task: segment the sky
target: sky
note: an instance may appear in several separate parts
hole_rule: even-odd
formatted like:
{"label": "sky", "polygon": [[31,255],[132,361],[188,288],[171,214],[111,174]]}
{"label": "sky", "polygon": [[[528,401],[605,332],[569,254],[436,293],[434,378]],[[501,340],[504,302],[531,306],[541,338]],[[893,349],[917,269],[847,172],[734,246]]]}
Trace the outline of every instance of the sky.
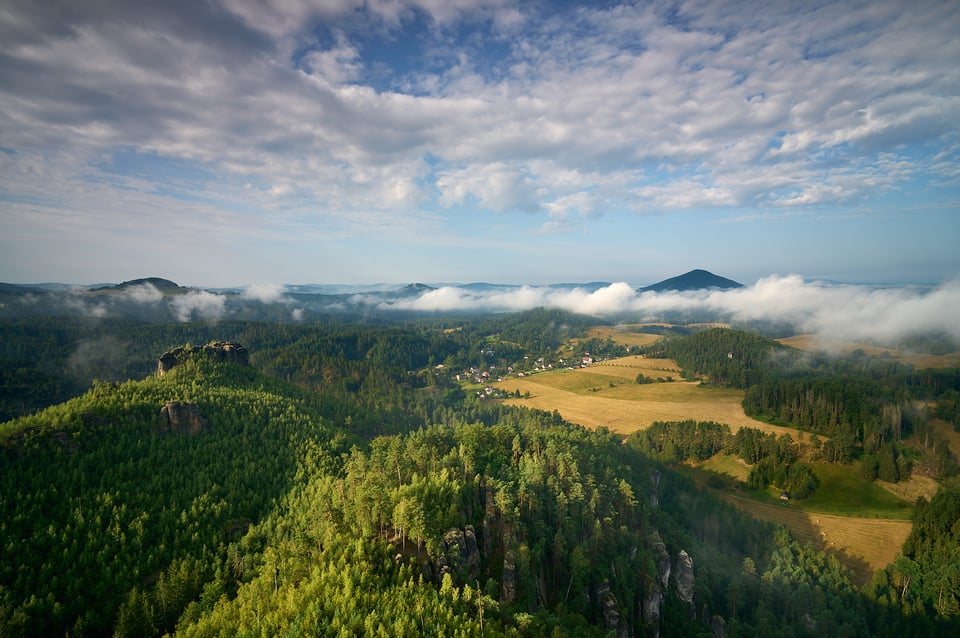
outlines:
{"label": "sky", "polygon": [[603,281],[644,285],[700,267],[742,282],[817,280],[863,283],[951,285],[960,275],[960,7],[955,0],[790,1],[566,2],[495,0],[66,0],[58,3],[6,0],[0,7],[0,282],[90,284],[156,276],[193,286],[487,281],[520,284]]}

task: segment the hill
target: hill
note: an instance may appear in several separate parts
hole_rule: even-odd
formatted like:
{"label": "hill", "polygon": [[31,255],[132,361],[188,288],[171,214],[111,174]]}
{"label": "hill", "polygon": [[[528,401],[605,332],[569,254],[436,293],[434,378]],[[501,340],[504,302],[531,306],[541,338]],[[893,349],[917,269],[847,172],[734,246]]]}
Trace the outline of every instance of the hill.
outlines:
{"label": "hill", "polygon": [[97,291],[108,290],[115,290],[120,291],[139,286],[150,285],[154,287],[161,292],[178,292],[176,291],[186,290],[174,282],[163,278],[155,277],[148,277],[125,281],[117,285],[107,286],[93,289]]}
{"label": "hill", "polygon": [[696,269],[688,272],[639,289],[639,292],[692,291],[706,289],[732,289],[745,287],[745,285],[702,269]]}

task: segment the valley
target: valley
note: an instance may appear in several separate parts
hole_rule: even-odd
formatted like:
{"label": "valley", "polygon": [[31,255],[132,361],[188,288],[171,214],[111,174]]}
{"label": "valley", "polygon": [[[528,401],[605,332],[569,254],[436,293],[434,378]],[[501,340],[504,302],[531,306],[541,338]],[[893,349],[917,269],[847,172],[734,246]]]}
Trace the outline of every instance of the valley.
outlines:
{"label": "valley", "polygon": [[[788,527],[796,538],[836,557],[851,570],[858,584],[868,583],[874,572],[892,563],[910,532],[909,516],[916,498],[932,499],[940,485],[928,476],[916,475],[900,483],[865,483],[857,473],[824,463],[814,466],[822,484],[817,494],[805,501],[780,502],[774,493],[763,495],[745,489],[750,466],[728,455],[718,455],[701,464],[676,466],[682,472],[689,473],[700,486],[756,518]],[[657,421],[713,421],[729,425],[733,433],[743,426],[778,436],[789,435],[802,446],[812,435],[796,428],[778,426],[746,416],[742,406],[743,392],[731,388],[704,387],[699,381],[680,381],[681,369],[674,360],[633,355],[593,363],[587,367],[546,371],[496,384],[504,391],[524,396],[507,400],[508,404],[557,411],[566,419],[590,428],[603,427],[626,436]],[[955,365],[960,353],[941,355],[918,355],[852,343],[823,341],[804,335],[780,340],[784,344],[814,352],[827,348],[836,352],[849,353],[859,350],[919,366],[944,367]],[[596,327],[589,331],[590,336],[632,347],[652,346],[661,336],[636,332],[642,326]],[[959,434],[947,427],[941,431],[954,455],[960,457]],[[659,382],[639,385],[634,380],[639,373]],[[717,474],[731,480],[716,481]]]}
{"label": "valley", "polygon": [[939,585],[952,582],[952,532],[936,522],[957,513],[952,396],[958,380],[952,368],[920,371],[899,362],[858,353],[822,360],[754,333],[713,323],[616,327],[554,308],[505,315],[424,319],[376,325],[334,319],[308,324],[249,321],[154,323],[128,319],[81,323],[58,317],[0,321],[4,411],[14,416],[0,425],[0,548],[14,559],[0,562],[0,627],[6,635],[430,635],[513,636],[698,635],[713,627],[801,626],[808,616],[827,626],[848,626],[852,635],[919,635],[953,630],[960,618]]}

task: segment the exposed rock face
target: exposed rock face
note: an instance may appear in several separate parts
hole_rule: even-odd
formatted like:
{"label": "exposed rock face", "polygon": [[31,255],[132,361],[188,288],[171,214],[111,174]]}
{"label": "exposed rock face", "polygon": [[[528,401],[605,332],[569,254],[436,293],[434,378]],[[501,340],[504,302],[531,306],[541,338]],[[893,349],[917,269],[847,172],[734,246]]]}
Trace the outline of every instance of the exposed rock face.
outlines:
{"label": "exposed rock face", "polygon": [[444,535],[445,553],[437,561],[437,572],[439,579],[446,573],[451,573],[455,576],[461,574],[470,582],[479,578],[481,562],[474,527],[468,524],[463,531],[456,528],[448,530]]}
{"label": "exposed rock face", "polygon": [[710,626],[712,634],[715,638],[725,638],[726,634],[726,622],[724,618],[718,615],[713,615],[710,619]]}
{"label": "exposed rock face", "polygon": [[161,429],[173,432],[195,434],[208,428],[208,420],[202,417],[196,404],[191,402],[168,401],[161,409],[160,413],[161,423]]}
{"label": "exposed rock face", "polygon": [[614,594],[610,590],[609,580],[605,579],[597,586],[596,593],[598,601],[601,606],[601,611],[604,624],[607,630],[615,632],[618,637],[626,637],[632,633],[626,625],[621,626],[621,617]]}
{"label": "exposed rock face", "polygon": [[674,574],[674,582],[678,598],[684,602],[692,606],[693,602],[695,578],[693,568],[693,559],[687,554],[685,550],[681,550],[678,555],[676,561],[676,568]]}
{"label": "exposed rock face", "polygon": [[516,598],[516,556],[513,550],[508,550],[505,554],[503,564],[501,590],[501,601],[506,602],[515,602]]}
{"label": "exposed rock face", "polygon": [[672,570],[670,556],[658,532],[654,531],[653,542],[651,548],[656,561],[656,578],[650,586],[642,602],[641,614],[647,627],[651,629],[654,636],[659,636],[661,614],[668,589]]}
{"label": "exposed rock face", "polygon": [[226,361],[245,366],[249,365],[249,353],[244,346],[236,342],[220,341],[215,341],[203,346],[183,346],[171,349],[161,355],[158,361],[157,374],[162,376],[187,358],[197,355],[203,355],[221,361]]}
{"label": "exposed rock face", "polygon": [[650,504],[652,509],[658,509],[659,505],[659,494],[658,490],[660,481],[662,475],[658,470],[654,470],[651,474],[651,480],[652,486],[650,492]]}

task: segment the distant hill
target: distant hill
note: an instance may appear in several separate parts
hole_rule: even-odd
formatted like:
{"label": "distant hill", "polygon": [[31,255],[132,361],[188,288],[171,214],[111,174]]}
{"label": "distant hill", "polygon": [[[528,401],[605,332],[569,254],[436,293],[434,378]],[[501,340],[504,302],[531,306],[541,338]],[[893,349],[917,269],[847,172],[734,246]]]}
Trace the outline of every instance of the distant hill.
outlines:
{"label": "distant hill", "polygon": [[160,291],[170,291],[179,290],[180,286],[176,283],[169,280],[157,277],[147,277],[123,282],[114,286],[105,287],[105,289],[118,290],[123,290],[131,287],[149,284],[152,285]]}
{"label": "distant hill", "polygon": [[728,289],[743,288],[743,284],[701,269],[696,269],[685,273],[639,289],[639,292],[689,291],[705,289]]}

